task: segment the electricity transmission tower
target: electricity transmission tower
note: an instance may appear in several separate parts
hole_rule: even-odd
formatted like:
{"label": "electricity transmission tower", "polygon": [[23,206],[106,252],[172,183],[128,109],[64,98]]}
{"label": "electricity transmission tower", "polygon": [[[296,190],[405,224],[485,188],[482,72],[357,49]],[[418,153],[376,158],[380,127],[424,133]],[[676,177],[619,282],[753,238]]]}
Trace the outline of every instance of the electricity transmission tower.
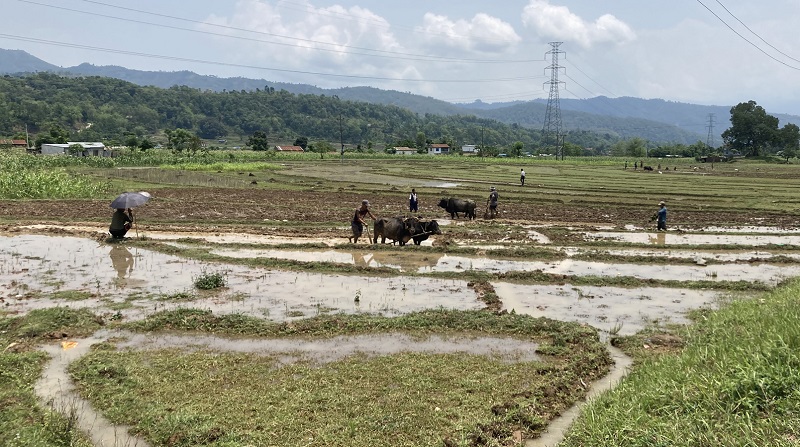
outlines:
{"label": "electricity transmission tower", "polygon": [[566,54],[558,48],[564,42],[550,42],[551,48],[546,54],[551,56],[551,65],[544,70],[550,70],[550,81],[544,83],[550,87],[543,129],[543,143],[546,148],[553,148],[557,158],[564,159],[563,146],[562,122],[560,106],[559,90],[560,86],[563,82],[558,79],[559,72],[564,68],[558,64],[559,54]]}
{"label": "electricity transmission tower", "polygon": [[708,113],[708,123],[706,127],[708,128],[708,132],[706,144],[706,149],[710,152],[714,145],[714,136],[713,131],[714,125],[714,121],[715,113]]}

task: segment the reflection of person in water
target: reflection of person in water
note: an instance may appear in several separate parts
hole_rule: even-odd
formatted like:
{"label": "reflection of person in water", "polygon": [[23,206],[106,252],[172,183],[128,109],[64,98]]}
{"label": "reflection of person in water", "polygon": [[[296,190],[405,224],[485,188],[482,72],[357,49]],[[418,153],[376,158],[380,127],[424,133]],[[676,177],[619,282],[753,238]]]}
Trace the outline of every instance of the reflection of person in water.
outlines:
{"label": "reflection of person in water", "polygon": [[134,263],[134,257],[126,247],[121,245],[115,245],[111,248],[110,253],[111,261],[114,268],[118,274],[118,278],[122,279],[124,278],[133,271]]}

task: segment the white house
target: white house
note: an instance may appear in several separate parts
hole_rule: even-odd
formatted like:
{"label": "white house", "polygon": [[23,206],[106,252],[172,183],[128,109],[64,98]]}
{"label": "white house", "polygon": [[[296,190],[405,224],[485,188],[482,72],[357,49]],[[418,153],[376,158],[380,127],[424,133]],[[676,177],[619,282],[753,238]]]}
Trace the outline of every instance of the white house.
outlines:
{"label": "white house", "polygon": [[463,154],[467,155],[476,154],[477,150],[476,145],[472,144],[465,144],[464,146],[463,144],[461,150]]}
{"label": "white house", "polygon": [[449,152],[449,148],[450,148],[448,144],[431,144],[428,148],[428,154],[433,155],[448,154]]}
{"label": "white house", "polygon": [[[41,149],[41,155],[70,155],[86,157],[87,156],[95,156],[108,157],[112,156],[112,151],[106,147],[102,142],[68,142],[64,144],[58,144],[54,143],[50,144],[42,144]],[[83,147],[83,151],[78,153],[71,154],[69,148],[74,145],[79,145]]]}
{"label": "white house", "polygon": [[413,148],[405,147],[396,147],[394,148],[396,156],[397,155],[412,155],[417,153],[417,150]]}

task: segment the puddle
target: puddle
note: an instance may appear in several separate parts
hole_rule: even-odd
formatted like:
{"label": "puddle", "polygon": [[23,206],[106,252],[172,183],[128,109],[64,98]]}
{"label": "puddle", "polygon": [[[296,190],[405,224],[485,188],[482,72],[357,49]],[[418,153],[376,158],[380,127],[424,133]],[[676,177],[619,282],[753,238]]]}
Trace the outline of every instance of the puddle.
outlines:
{"label": "puddle", "polygon": [[527,341],[505,337],[448,337],[433,335],[423,338],[414,338],[402,333],[344,336],[315,340],[294,338],[288,339],[266,339],[228,338],[210,335],[198,335],[142,334],[125,333],[123,337],[124,341],[117,343],[120,348],[132,348],[137,350],[174,348],[205,349],[226,352],[255,353],[265,355],[279,355],[283,363],[292,363],[303,360],[309,360],[318,363],[330,363],[357,354],[372,356],[392,355],[402,352],[447,353],[466,353],[490,356],[512,362],[538,361],[542,359],[534,352],[539,345]]}
{"label": "puddle", "polygon": [[427,187],[444,188],[454,188],[460,186],[460,184],[458,183],[446,182],[428,182],[423,184],[423,186]]}
{"label": "puddle", "polygon": [[95,411],[89,402],[84,400],[76,391],[73,383],[67,371],[68,365],[87,353],[92,345],[105,340],[102,332],[90,338],[78,340],[76,347],[66,350],[57,344],[49,344],[42,347],[51,357],[40,378],[33,389],[45,408],[50,408],[63,414],[68,417],[75,415],[77,427],[89,436],[95,446],[102,447],[148,447],[148,443],[142,439],[129,434],[129,427],[114,425],[99,413]]}
{"label": "puddle", "polygon": [[[232,265],[207,263],[116,244],[106,244],[82,238],[24,235],[0,238],[0,294],[6,297],[7,311],[24,313],[33,309],[64,305],[91,308],[101,313],[114,304],[126,303],[134,308],[120,311],[126,318],[141,318],[143,313],[185,307],[209,309],[217,313],[240,313],[276,321],[313,316],[323,312],[376,313],[392,316],[430,308],[479,309],[483,307],[465,281],[406,277],[385,278],[269,270]],[[228,287],[215,292],[197,292],[193,285],[195,278],[210,272],[224,272]],[[53,299],[46,296],[58,291],[83,291],[93,293],[93,297],[77,301]],[[190,302],[155,301],[153,297],[182,294],[194,299]]]}
{"label": "puddle", "polygon": [[718,233],[755,233],[778,234],[785,234],[800,233],[800,228],[790,227],[749,226],[738,226],[732,227],[710,226],[699,228],[682,228],[687,231],[696,231]]}
{"label": "puddle", "polygon": [[368,267],[388,267],[404,272],[424,273],[474,271],[495,273],[540,270],[546,273],[576,276],[630,276],[635,278],[664,280],[761,281],[767,284],[774,285],[790,276],[800,276],[800,266],[781,266],[766,264],[717,264],[709,266],[613,263],[581,261],[567,259],[554,262],[507,260],[478,257],[456,256],[439,253],[420,253],[412,250],[401,252],[347,252],[334,250],[324,251],[260,250],[243,250],[225,249],[210,251],[213,254],[235,258],[269,258],[293,260],[307,262],[331,262]]}
{"label": "puddle", "polygon": [[[593,252],[603,254],[632,257],[636,256],[641,257],[666,258],[694,259],[713,260],[720,262],[749,262],[754,259],[763,260],[768,260],[774,257],[779,256],[796,260],[800,260],[800,254],[793,252],[767,251],[706,251],[671,249],[660,248],[654,249],[587,249],[576,247],[564,247],[561,251],[570,256]],[[710,270],[715,266],[709,266]]]}
{"label": "puddle", "polygon": [[730,245],[753,246],[778,245],[800,245],[800,235],[766,235],[704,234],[654,233],[601,232],[583,232],[584,239],[591,241],[604,240],[619,242],[661,245]]}
{"label": "puddle", "polygon": [[221,256],[236,258],[269,258],[291,260],[306,262],[327,262],[368,267],[386,267],[396,269],[403,272],[415,272],[433,268],[444,255],[439,253],[418,252],[409,247],[404,250],[396,252],[386,252],[380,251],[372,252],[368,250],[360,251],[351,251],[331,250],[323,251],[305,250],[301,251],[289,250],[271,250],[227,249],[211,250],[210,253]]}
{"label": "puddle", "polygon": [[715,307],[720,296],[717,292],[702,290],[650,288],[626,289],[628,288],[560,285],[526,285],[498,282],[493,284],[498,297],[502,300],[504,309],[537,317],[545,317],[562,321],[575,321],[587,324],[606,332],[621,326],[619,335],[631,335],[643,329],[653,322],[689,323],[684,314],[690,310],[707,307]]}

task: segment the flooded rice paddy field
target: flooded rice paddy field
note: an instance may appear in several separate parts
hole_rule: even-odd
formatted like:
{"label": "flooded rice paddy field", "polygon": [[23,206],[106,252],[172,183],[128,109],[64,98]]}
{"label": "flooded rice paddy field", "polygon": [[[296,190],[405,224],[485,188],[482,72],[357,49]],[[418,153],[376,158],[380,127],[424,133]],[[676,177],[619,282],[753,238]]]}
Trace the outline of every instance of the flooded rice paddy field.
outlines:
{"label": "flooded rice paddy field", "polygon": [[[485,307],[466,279],[468,275],[539,272],[566,277],[630,278],[676,282],[701,281],[711,285],[704,290],[688,287],[592,287],[564,284],[517,284],[498,280],[492,282],[505,310],[589,324],[600,329],[632,333],[651,323],[685,321],[685,311],[714,305],[729,293],[714,288],[714,282],[741,281],[772,286],[800,273],[800,258],[790,247],[800,245],[800,235],[795,228],[747,227],[694,229],[695,233],[677,232],[612,231],[611,227],[593,231],[577,231],[590,245],[555,246],[546,235],[549,226],[522,226],[526,246],[537,246],[558,253],[562,259],[549,261],[485,254],[516,248],[520,243],[495,240],[484,246],[479,238],[452,242],[456,246],[480,248],[479,255],[461,255],[410,246],[377,250],[369,243],[350,244],[318,238],[290,237],[269,234],[182,232],[148,230],[141,235],[150,242],[179,248],[198,247],[223,262],[208,262],[166,254],[137,246],[136,240],[110,244],[102,239],[103,227],[87,225],[61,228],[96,238],[45,235],[51,226],[21,226],[26,233],[0,236],[0,295],[5,313],[23,314],[32,309],[61,305],[90,308],[101,314],[113,313],[119,318],[138,319],[159,311],[184,307],[208,309],[218,313],[239,313],[275,321],[309,317],[324,313],[373,313],[392,316],[430,308],[475,309]],[[241,260],[268,259],[295,261],[299,265],[321,263],[359,267],[359,274],[312,273],[301,267],[289,267],[285,270],[243,266]],[[193,282],[203,274],[222,272],[227,286],[214,291],[198,291]],[[611,262],[577,260],[575,256],[588,253],[613,255]],[[370,275],[370,268],[394,269],[397,274]],[[329,249],[290,248],[323,242]],[[724,244],[726,249],[697,250],[698,246]],[[694,263],[670,263],[667,259],[692,259]],[[506,232],[520,231],[520,226],[508,225]],[[430,246],[448,230],[426,241]],[[463,272],[465,279],[442,279],[456,277]],[[627,256],[637,262],[625,262]]]}
{"label": "flooded rice paddy field", "polygon": [[[414,246],[375,249],[370,243],[346,244],[346,240],[261,234],[213,232],[175,232],[149,229],[141,235],[151,245],[207,252],[220,262],[183,257],[144,247],[137,239],[109,244],[101,226],[58,227],[67,234],[52,236],[53,226],[27,226],[14,233],[0,235],[0,304],[7,315],[22,315],[34,309],[61,306],[89,308],[105,318],[133,321],[164,310],[190,307],[210,310],[218,314],[242,314],[278,322],[310,317],[324,313],[370,313],[394,316],[431,308],[471,310],[486,307],[467,280],[474,275],[487,275],[504,311],[588,324],[604,334],[629,335],[653,325],[688,322],[687,311],[716,306],[725,301],[743,296],[714,288],[715,281],[743,281],[774,286],[787,277],[800,275],[800,232],[785,228],[754,227],[696,229],[692,232],[653,233],[633,228],[574,229],[587,244],[556,245],[547,235],[550,227],[508,225],[507,236],[487,242],[479,237],[449,241],[454,247],[475,247],[476,254],[453,254],[435,243],[446,236],[430,238],[422,250]],[[66,412],[77,403],[82,407],[78,423],[97,445],[149,445],[145,440],[129,435],[127,427],[111,424],[75,391],[66,367],[89,351],[90,346],[113,338],[118,348],[142,350],[178,349],[277,355],[284,364],[300,361],[330,362],[352,355],[387,355],[412,349],[421,352],[466,352],[518,362],[536,360],[535,345],[503,337],[410,339],[399,334],[340,337],[325,340],[233,339],[217,336],[141,334],[105,330],[77,342],[77,349],[65,350],[54,344],[43,347],[52,358],[35,390],[40,399]],[[590,277],[623,277],[673,281],[672,287],[591,286],[571,284],[569,278]],[[504,273],[541,272],[566,279],[549,284],[534,284],[500,279]],[[541,260],[501,255],[523,244],[557,253],[556,260]],[[574,409],[564,413],[563,427],[554,424],[541,440],[528,441],[528,445],[548,445],[560,436],[578,412]],[[210,273],[222,273],[227,285],[215,291],[196,290],[195,280]],[[280,269],[245,266],[243,261],[260,259],[288,260],[298,264]],[[359,267],[358,274],[307,271],[318,263]],[[612,387],[631,362],[618,352],[615,365],[604,388]],[[577,258],[586,254],[613,256],[613,262],[588,261]],[[679,284],[704,280],[704,290]],[[669,259],[691,259],[693,263],[670,263]],[[327,247],[306,249],[309,244]],[[380,267],[380,275],[369,272]]]}

